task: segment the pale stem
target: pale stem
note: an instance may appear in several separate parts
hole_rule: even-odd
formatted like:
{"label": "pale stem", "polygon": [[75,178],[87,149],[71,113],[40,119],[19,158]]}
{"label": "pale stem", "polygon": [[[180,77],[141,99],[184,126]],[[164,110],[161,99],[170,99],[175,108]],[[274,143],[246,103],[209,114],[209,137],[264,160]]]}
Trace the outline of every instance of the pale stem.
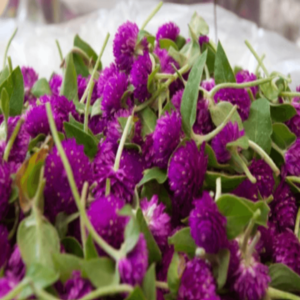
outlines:
{"label": "pale stem", "polygon": [[79,299],[82,300],[88,300],[99,299],[100,297],[117,294],[124,293],[130,293],[133,289],[133,287],[129,285],[125,284],[120,284],[122,285],[115,285],[103,287],[101,287],[93,291],[81,298]]}
{"label": "pale stem", "polygon": [[160,9],[162,7],[163,3],[164,2],[159,2],[159,3],[156,7],[151,13],[148,17],[144,22],[142,26],[141,25],[141,30],[145,29],[145,28],[150,21]]}
{"label": "pale stem", "polygon": [[217,201],[220,197],[222,193],[221,179],[219,176],[216,180],[216,188],[215,201]]}
{"label": "pale stem", "polygon": [[204,68],[206,79],[207,80],[211,79],[210,78],[209,71],[207,66],[205,63]]}
{"label": "pale stem", "polygon": [[[83,247],[84,257],[86,257],[86,241],[87,239],[86,232],[84,224],[84,221],[81,217],[80,219],[80,223],[81,239]],[[85,182],[82,189],[81,200],[81,204],[84,210],[85,210],[86,200],[89,184],[88,186],[88,182]]]}
{"label": "pale stem", "polygon": [[91,99],[93,91],[93,90],[95,83],[93,80],[90,85],[90,87],[88,95],[87,102],[85,107],[84,124],[84,132],[88,133],[88,124],[89,114]]}
{"label": "pale stem", "polygon": [[275,289],[271,287],[269,287],[267,293],[272,299],[290,300],[300,300],[300,297],[296,296],[296,295],[286,292]]}
{"label": "pale stem", "polygon": [[242,169],[247,177],[253,184],[256,183],[256,179],[251,173],[248,167],[244,161],[239,155],[237,152],[232,154],[233,157]]}
{"label": "pale stem", "polygon": [[[258,74],[258,72],[261,66],[259,62],[256,68],[255,73],[257,76]],[[261,61],[262,63],[265,58],[265,54],[263,54],[260,59],[260,63]]]}
{"label": "pale stem", "polygon": [[10,55],[7,59],[8,59],[9,73],[11,74],[13,70],[12,63]]}
{"label": "pale stem", "polygon": [[286,150],[283,150],[273,142],[271,143],[272,147],[273,148],[284,157],[285,151]]}
{"label": "pale stem", "polygon": [[16,28],[13,33],[9,40],[5,50],[3,64],[3,69],[5,68],[6,64],[7,54],[12,41],[15,36],[17,32],[18,28]]}
{"label": "pale stem", "polygon": [[156,287],[161,289],[168,290],[169,290],[169,287],[167,282],[157,281],[156,280],[155,285]]}
{"label": "pale stem", "polygon": [[298,183],[300,183],[300,177],[294,176],[287,176],[286,179],[293,182]]}
{"label": "pale stem", "polygon": [[300,92],[281,92],[279,95],[279,96],[286,97],[300,97]]}
{"label": "pale stem", "polygon": [[55,40],[59,54],[61,60],[61,64],[63,61],[63,56],[61,48],[58,40]]}

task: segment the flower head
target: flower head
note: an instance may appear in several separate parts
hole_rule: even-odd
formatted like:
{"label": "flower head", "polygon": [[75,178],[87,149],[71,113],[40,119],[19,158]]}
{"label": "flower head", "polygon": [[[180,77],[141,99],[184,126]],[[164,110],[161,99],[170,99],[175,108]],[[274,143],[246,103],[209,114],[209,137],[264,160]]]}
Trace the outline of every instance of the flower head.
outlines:
{"label": "flower head", "polygon": [[[294,97],[292,100],[291,104],[293,105],[296,110],[296,115],[286,122],[286,124],[293,133],[298,137],[300,137],[300,97]],[[296,89],[298,93],[300,90],[300,86],[299,86]]]}
{"label": "flower head", "polygon": [[118,70],[115,64],[113,63],[111,63],[109,67],[104,68],[103,70],[100,74],[97,84],[97,97],[100,98],[103,96],[104,87],[105,87],[110,77],[116,74],[118,74]]}
{"label": "flower head", "polygon": [[8,279],[4,277],[2,278],[0,278],[0,296],[1,298],[8,294],[15,286],[15,284]]}
{"label": "flower head", "polygon": [[193,129],[196,134],[204,135],[209,133],[210,132],[214,129],[214,125],[212,121],[210,113],[208,107],[209,103],[208,100],[203,98],[204,99],[199,99],[197,105],[197,111],[196,120],[194,124]]}
{"label": "flower head", "polygon": [[120,273],[121,281],[124,283],[130,284],[132,285],[141,284],[148,267],[148,253],[146,241],[143,234],[140,234],[139,239],[133,250],[127,254],[124,258],[120,259],[118,265],[118,269]]}
{"label": "flower head", "polygon": [[[238,83],[242,83],[249,82],[257,80],[257,78],[255,74],[251,73],[247,70],[240,70],[236,75],[236,82]],[[251,87],[250,89],[254,97],[255,97],[258,91],[258,86],[253,86],[255,87]]]}
{"label": "flower head", "polygon": [[173,96],[171,100],[172,103],[176,109],[176,110],[180,111],[181,103],[184,90],[185,89],[181,89],[177,91]]}
{"label": "flower head", "polygon": [[149,134],[145,137],[145,140],[142,146],[142,152],[143,158],[145,165],[145,169],[151,168],[154,164],[154,158],[155,152],[154,154],[153,139],[153,133]]}
{"label": "flower head", "polygon": [[156,54],[159,59],[160,65],[160,69],[162,73],[164,73],[171,74],[175,72],[173,66],[174,65],[177,69],[179,68],[179,64],[170,56],[168,55],[168,51],[165,49],[155,48],[154,53],[155,54]]}
{"label": "flower head", "polygon": [[51,78],[49,82],[49,85],[53,95],[58,95],[60,94],[60,90],[62,82],[62,76],[57,74],[54,74]]}
{"label": "flower head", "polygon": [[15,245],[12,253],[11,254],[6,267],[5,270],[5,275],[9,280],[13,282],[18,283],[22,280],[25,275],[26,268],[21,256],[20,250],[18,246],[19,245]]}
{"label": "flower head", "polygon": [[201,82],[201,87],[208,91],[208,92],[212,90],[215,86],[215,82],[214,78],[209,78],[211,79],[207,79]]}
{"label": "flower head", "polygon": [[256,250],[260,256],[261,261],[271,261],[272,257],[273,249],[274,238],[276,234],[276,227],[272,222],[268,222],[268,228],[262,227],[264,226],[259,226],[258,229],[261,235],[261,236],[256,246]]}
{"label": "flower head", "polygon": [[23,76],[25,92],[25,102],[30,101],[30,102],[35,100],[35,99],[30,93],[31,90],[33,86],[38,79],[38,75],[33,68],[23,66],[21,69],[21,71]]}
{"label": "flower head", "polygon": [[199,40],[198,40],[200,47],[202,47],[204,43],[205,44],[209,43],[209,37],[205,35],[203,36],[199,36]]}
{"label": "flower head", "polygon": [[[4,162],[0,163],[0,196],[1,194],[0,201],[0,220],[1,220],[6,216],[9,206],[8,200],[9,200],[11,189],[12,180],[10,176],[10,169],[8,164]],[[2,229],[2,234],[4,231],[4,226]],[[2,227],[0,224],[0,228]],[[1,236],[1,232],[0,230],[0,234]],[[0,265],[1,267],[1,262]]]}
{"label": "flower head", "polygon": [[99,145],[98,143],[98,151],[95,157],[93,162],[93,166],[95,174],[101,173],[101,168],[105,165],[113,165],[115,160],[115,156],[117,149],[117,144],[106,140],[103,141],[100,141]]}
{"label": "flower head", "polygon": [[91,117],[88,122],[88,126],[89,128],[95,136],[96,135],[101,133],[105,130],[106,130],[107,123],[107,119],[104,117],[103,116],[96,115],[92,117]]}
{"label": "flower head", "polygon": [[168,22],[170,23],[166,23],[159,27],[156,36],[156,40],[159,44],[159,40],[162,39],[169,39],[175,42],[176,39],[180,32],[180,30],[178,26],[172,22]]}
{"label": "flower head", "polygon": [[233,279],[235,274],[239,267],[241,257],[240,252],[239,245],[237,241],[238,240],[230,240],[232,241],[228,241],[227,247],[230,252],[230,258],[227,275],[227,283],[230,284],[230,283]]}
{"label": "flower head", "polygon": [[214,137],[211,144],[216,156],[219,163],[224,163],[228,162],[231,158],[231,152],[227,150],[226,145],[229,143],[234,141],[238,139],[244,135],[244,130],[240,131],[237,123],[232,124],[234,123],[229,122],[222,130],[221,132]]}
{"label": "flower head", "polygon": [[300,176],[300,139],[298,138],[290,148],[286,151],[285,156],[285,165],[284,167],[287,173],[294,176]]}
{"label": "flower head", "polygon": [[227,244],[226,229],[226,225],[227,221],[225,217],[221,215],[218,209],[216,204],[210,196],[208,192],[204,191],[202,197],[199,199],[194,201],[195,208],[191,212],[189,218],[189,222],[191,229],[191,234],[197,246],[202,248],[208,253],[217,253],[220,249],[225,248]]}
{"label": "flower head", "polygon": [[10,245],[8,239],[8,232],[7,228],[3,225],[0,224],[0,243],[1,247],[0,260],[0,269],[3,267],[6,262],[7,259],[10,251]]}

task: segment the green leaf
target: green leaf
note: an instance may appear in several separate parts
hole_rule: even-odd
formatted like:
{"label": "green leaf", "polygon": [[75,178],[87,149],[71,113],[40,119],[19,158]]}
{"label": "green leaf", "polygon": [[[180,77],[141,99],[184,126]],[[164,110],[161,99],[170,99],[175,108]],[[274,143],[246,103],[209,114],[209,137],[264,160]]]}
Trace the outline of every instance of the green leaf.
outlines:
{"label": "green leaf", "polygon": [[[80,38],[78,34],[77,34],[74,39],[74,46],[75,46],[79,48],[85,52],[89,57],[93,59],[93,60],[95,63],[98,57],[97,53],[94,51],[90,45]],[[101,68],[101,63],[100,65],[100,70]]]}
{"label": "green leaf", "polygon": [[176,252],[174,252],[173,256],[168,269],[167,277],[167,281],[171,294],[175,296],[176,298],[180,284],[180,277],[178,273],[180,268],[181,259],[178,253]]}
{"label": "green leaf", "polygon": [[259,85],[260,89],[265,97],[270,100],[273,101],[277,100],[280,92],[275,84],[271,82],[269,82]]}
{"label": "green leaf", "polygon": [[0,87],[4,81],[8,78],[10,74],[9,69],[7,64],[6,67],[1,71],[0,76]]}
{"label": "green leaf", "polygon": [[[183,46],[181,50],[180,51],[181,55],[182,53],[184,57],[183,65],[188,64],[191,68],[195,63],[196,59],[199,57],[200,53],[200,46],[198,40],[198,39],[192,29],[189,26],[189,31],[191,38],[191,40]],[[172,47],[170,47],[170,49],[175,49]]]}
{"label": "green leaf", "polygon": [[193,30],[197,36],[203,35],[207,35],[209,32],[209,27],[205,20],[195,12],[194,13],[191,20],[189,24],[190,26]]}
{"label": "green leaf", "polygon": [[64,127],[66,134],[67,138],[75,138],[77,143],[84,146],[84,151],[86,155],[90,158],[93,158],[96,154],[98,150],[97,144],[93,138],[93,137],[69,122],[64,122]]}
{"label": "green leaf", "polygon": [[274,122],[285,122],[287,121],[297,114],[296,109],[292,105],[287,103],[281,104],[274,104],[270,103],[271,117]]}
{"label": "green leaf", "polygon": [[77,88],[77,75],[73,59],[73,55],[74,54],[70,53],[66,56],[66,69],[65,69],[63,81],[61,87],[60,94],[63,95],[70,100],[74,100],[78,99]]}
{"label": "green leaf", "polygon": [[48,81],[44,78],[40,78],[42,79],[37,80],[33,86],[31,90],[31,94],[38,98],[44,95],[51,95],[51,90]]}
{"label": "green leaf", "polygon": [[195,243],[195,242],[191,236],[190,227],[186,227],[176,232],[173,236],[168,239],[170,245],[174,245],[174,247],[175,251],[179,252],[183,252],[187,254],[191,257],[195,256],[195,252],[197,247]]}
{"label": "green leaf", "polygon": [[87,276],[95,287],[98,288],[111,285],[115,285],[119,283],[119,277],[117,273],[116,275],[116,269],[115,262],[110,259],[105,257],[104,257],[93,259],[86,261],[83,262],[82,267]]}
{"label": "green leaf", "polygon": [[139,225],[134,215],[130,218],[130,220],[126,226],[125,231],[125,242],[124,240],[125,245],[124,249],[126,253],[127,253],[131,252],[137,243],[140,235],[140,230]]}
{"label": "green leaf", "polygon": [[211,75],[213,75],[214,71],[215,62],[216,52],[214,48],[212,47],[210,43],[204,43],[202,46],[202,50],[203,52],[207,50],[207,59],[206,64],[208,68],[210,76]]}
{"label": "green leaf", "polygon": [[155,282],[156,278],[155,273],[155,266],[156,265],[152,264],[147,271],[147,272],[144,277],[142,287],[143,285],[143,290],[147,300],[156,300],[156,291]]}
{"label": "green leaf", "polygon": [[55,227],[56,229],[60,239],[62,239],[66,236],[68,229],[68,222],[67,224],[66,220],[68,217],[67,213],[61,212],[57,214],[55,220]]}
{"label": "green leaf", "polygon": [[159,65],[158,67],[157,65],[153,71],[152,71],[148,77],[147,85],[147,89],[149,93],[154,93],[157,87],[154,81],[155,77],[156,73],[157,74],[160,69]]}
{"label": "green leaf", "polygon": [[[231,103],[223,101],[222,101],[215,105],[209,108],[212,120],[215,125],[215,126],[219,126],[226,118],[230,112],[232,110],[233,106]],[[237,122],[240,130],[244,129],[243,128],[243,126],[241,118],[238,112],[236,110],[230,120],[233,123]]]}
{"label": "green leaf", "polygon": [[85,259],[87,260],[91,260],[97,258],[99,256],[93,240],[91,235],[89,234],[87,238],[86,243],[85,249],[86,251],[86,255]]}
{"label": "green leaf", "polygon": [[223,169],[229,168],[229,165],[222,164],[218,163],[215,153],[211,146],[207,143],[205,145],[205,153],[208,157],[208,166],[212,168]]}
{"label": "green leaf", "polygon": [[10,102],[9,96],[6,90],[6,88],[2,88],[1,94],[0,105],[1,110],[3,115],[4,115],[5,120],[7,120],[9,115],[9,100]]}
{"label": "green leaf", "polygon": [[236,188],[246,179],[246,175],[231,175],[223,173],[219,173],[214,171],[207,171],[205,174],[205,180],[206,188],[210,190],[215,190],[216,186],[216,181],[220,176],[221,180],[222,192],[226,193],[230,192]]}
{"label": "green leaf", "polygon": [[82,248],[80,244],[75,238],[71,237],[65,237],[65,238],[61,240],[61,243],[64,247],[66,252],[74,255],[80,258],[83,258],[83,252]]}
{"label": "green leaf", "polygon": [[175,50],[178,50],[177,44],[172,40],[168,39],[160,39],[159,41],[159,45],[161,49],[163,49],[170,50],[168,49],[172,46]]}
{"label": "green leaf", "polygon": [[140,30],[138,34],[137,43],[138,44],[140,44],[143,39],[146,38],[149,43],[153,46],[155,41],[155,36],[154,36],[147,31],[145,30]]}
{"label": "green leaf", "polygon": [[144,137],[149,134],[153,132],[155,129],[156,124],[157,120],[157,116],[156,115],[150,107],[146,107],[146,108],[139,112],[139,116],[141,120],[142,126],[142,136]]}
{"label": "green leaf", "polygon": [[245,150],[249,148],[249,138],[248,140],[247,136],[243,136],[238,139],[232,142],[228,143],[227,142],[226,148],[230,150],[232,148],[237,148],[237,147]]}
{"label": "green leaf", "polygon": [[174,48],[172,46],[169,48],[168,55],[173,58],[177,63],[178,61],[179,66],[181,67],[185,65],[187,61],[187,57],[182,52],[183,50],[188,49],[189,44],[188,46],[186,43],[180,51],[178,51]]}
{"label": "green leaf", "polygon": [[88,77],[90,75],[88,67],[81,56],[77,53],[73,53],[73,61],[75,68],[77,76],[78,75],[80,75],[84,77]]}
{"label": "green leaf", "polygon": [[273,132],[271,137],[273,142],[277,145],[282,149],[284,150],[286,149],[293,144],[296,139],[296,137],[294,133],[292,133],[286,125],[282,123],[274,123],[273,126]]}
{"label": "green leaf", "polygon": [[139,207],[136,213],[136,218],[141,232],[143,233],[147,243],[149,264],[150,266],[153,262],[157,262],[161,260],[161,252],[150,230],[149,229],[142,211]]}
{"label": "green leaf", "polygon": [[272,126],[270,112],[270,106],[268,100],[262,98],[255,101],[251,104],[249,117],[244,123],[245,133],[249,138],[251,140],[260,146],[264,150],[269,154],[271,149],[271,142]]}
{"label": "green leaf", "polygon": [[199,88],[205,63],[206,62],[207,52],[205,52],[197,58],[190,72],[187,83],[184,90],[182,98],[180,110],[181,111],[183,131],[188,135],[186,136],[190,137],[192,131],[192,127],[196,119],[196,114],[197,104],[199,92]]}
{"label": "green leaf", "polygon": [[44,141],[46,137],[46,135],[44,134],[38,134],[35,138],[31,139],[29,144],[28,146],[28,150],[29,152],[33,150],[33,148],[37,146],[39,143]]}
{"label": "green leaf", "polygon": [[141,186],[148,182],[152,180],[156,180],[157,182],[161,184],[165,182],[167,179],[167,174],[166,170],[158,168],[159,167],[153,167],[153,168],[145,170],[144,172],[144,176],[143,177],[139,183],[138,186]]}
{"label": "green leaf", "polygon": [[215,73],[215,81],[216,85],[222,83],[232,82],[235,83],[236,81],[234,73],[231,67],[225,52],[220,41],[218,43],[216,55],[215,60],[214,75]]}
{"label": "green leaf", "polygon": [[299,293],[300,291],[300,276],[292,270],[287,266],[283,264],[272,264],[269,268],[269,274],[271,278],[271,281],[270,286],[271,286],[277,289],[290,292]]}
{"label": "green leaf", "polygon": [[138,286],[134,288],[134,289],[125,300],[149,300],[145,298],[145,296],[142,291],[140,287]]}
{"label": "green leaf", "polygon": [[94,103],[91,109],[91,115],[90,113],[91,118],[94,116],[103,114],[102,113],[101,106],[102,98],[98,98]]}
{"label": "green leaf", "polygon": [[60,249],[60,244],[58,235],[54,227],[35,209],[29,217],[27,217],[20,223],[17,234],[17,241],[21,254],[22,258],[24,262],[27,266],[37,263],[49,268],[54,269],[52,257],[53,253],[59,253]]}
{"label": "green leaf", "polygon": [[[186,42],[186,40],[183,36],[179,35],[178,35],[175,41],[177,48],[178,49],[180,50],[185,44]],[[174,49],[176,49],[175,47]]]}
{"label": "green leaf", "polygon": [[81,271],[83,260],[78,257],[70,254],[60,253],[54,253],[53,256],[53,261],[55,269],[59,274],[60,279],[64,284],[71,276],[73,271]]}
{"label": "green leaf", "polygon": [[222,249],[218,252],[217,257],[218,264],[217,265],[213,267],[213,273],[217,283],[218,289],[219,290],[223,288],[226,282],[227,278],[228,270],[230,259],[230,251],[227,249]]}

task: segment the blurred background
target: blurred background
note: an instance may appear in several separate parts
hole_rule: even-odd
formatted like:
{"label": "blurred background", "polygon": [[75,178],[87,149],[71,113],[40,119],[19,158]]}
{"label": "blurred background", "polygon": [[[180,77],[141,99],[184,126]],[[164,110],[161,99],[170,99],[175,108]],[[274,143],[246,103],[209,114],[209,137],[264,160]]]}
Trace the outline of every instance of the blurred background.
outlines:
{"label": "blurred background", "polygon": [[[300,0],[215,0],[220,7],[221,6],[233,12],[242,17],[255,22],[260,27],[267,29],[273,30],[300,46]],[[23,20],[28,20],[39,23],[60,23],[91,12],[101,8],[110,8],[117,4],[118,0],[25,0],[0,0],[0,12],[2,12],[2,17],[9,18],[17,18]],[[214,2],[214,0],[166,0],[164,1],[182,4],[189,4]]]}

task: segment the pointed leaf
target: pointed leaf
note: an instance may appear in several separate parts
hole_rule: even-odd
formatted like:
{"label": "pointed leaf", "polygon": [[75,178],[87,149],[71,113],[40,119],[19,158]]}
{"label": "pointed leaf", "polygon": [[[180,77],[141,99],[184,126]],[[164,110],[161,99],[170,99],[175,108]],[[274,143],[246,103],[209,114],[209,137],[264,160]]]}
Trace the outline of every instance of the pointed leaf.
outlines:
{"label": "pointed leaf", "polygon": [[64,247],[66,252],[74,255],[80,258],[83,258],[83,252],[82,248],[80,244],[75,238],[71,237],[64,237],[66,238],[62,239],[61,243]]}
{"label": "pointed leaf", "polygon": [[147,169],[144,171],[144,175],[140,182],[139,182],[138,186],[141,186],[146,183],[152,180],[156,180],[157,182],[161,184],[165,182],[167,179],[167,175],[166,170],[161,169],[157,167],[154,167],[150,169]]}
{"label": "pointed leaf", "polygon": [[147,272],[144,277],[142,287],[143,285],[143,290],[147,300],[156,300],[156,291],[155,282],[156,278],[155,273],[155,266],[153,263],[149,268]]}
{"label": "pointed leaf", "polygon": [[142,128],[142,136],[144,137],[149,134],[153,132],[155,129],[156,124],[157,120],[157,116],[156,115],[150,107],[146,107],[145,109],[140,112],[139,113],[139,117],[141,118]]}
{"label": "pointed leaf", "polygon": [[85,258],[87,261],[98,257],[99,256],[93,240],[91,235],[89,234],[87,238],[85,250],[86,250],[86,256]]}
{"label": "pointed leaf", "polygon": [[190,26],[193,30],[197,36],[203,35],[207,35],[209,32],[209,27],[205,20],[195,12],[194,13],[191,20],[189,24]]}
{"label": "pointed leaf", "polygon": [[270,103],[270,108],[272,120],[275,122],[285,122],[287,121],[297,114],[297,112],[293,105],[287,103],[281,104],[274,104]]}
{"label": "pointed leaf", "polygon": [[44,95],[51,95],[51,90],[48,81],[44,78],[40,78],[42,79],[37,80],[33,86],[31,90],[31,92],[34,96],[38,98]]}
{"label": "pointed leaf", "polygon": [[285,124],[281,123],[274,123],[273,126],[273,132],[271,137],[273,142],[282,149],[284,150],[286,149],[293,144],[296,139],[296,135],[290,131],[290,130]]}

